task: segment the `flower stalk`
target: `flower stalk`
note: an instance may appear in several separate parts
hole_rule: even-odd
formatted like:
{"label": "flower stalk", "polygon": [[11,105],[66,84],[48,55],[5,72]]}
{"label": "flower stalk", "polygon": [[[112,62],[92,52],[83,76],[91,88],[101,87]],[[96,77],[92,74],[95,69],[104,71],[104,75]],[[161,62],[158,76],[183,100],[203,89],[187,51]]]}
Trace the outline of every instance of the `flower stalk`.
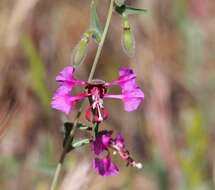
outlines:
{"label": "flower stalk", "polygon": [[[68,149],[69,145],[73,139],[74,138],[75,130],[76,132],[78,122],[82,112],[82,108],[83,100],[80,104],[80,107],[76,116],[73,127],[70,134],[70,138],[67,139],[66,145],[63,150],[58,164],[53,179],[50,190],[55,190],[57,185],[57,184],[64,161],[67,153],[68,153]],[[111,0],[109,8],[105,26],[104,29],[101,39],[101,40],[98,46],[94,61],[88,78],[88,82],[91,82],[93,78],[99,58],[101,54],[101,53],[107,34],[111,19],[114,7],[114,0]]]}

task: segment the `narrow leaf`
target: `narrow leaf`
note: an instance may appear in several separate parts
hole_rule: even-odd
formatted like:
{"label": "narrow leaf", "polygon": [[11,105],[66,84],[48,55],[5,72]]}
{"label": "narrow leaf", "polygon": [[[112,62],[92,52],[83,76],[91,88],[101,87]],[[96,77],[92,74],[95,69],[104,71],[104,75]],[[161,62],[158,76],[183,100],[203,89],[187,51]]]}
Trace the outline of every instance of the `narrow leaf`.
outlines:
{"label": "narrow leaf", "polygon": [[72,147],[74,148],[78,148],[86,144],[89,144],[90,140],[88,139],[83,139],[78,141],[77,141],[74,143],[73,143]]}
{"label": "narrow leaf", "polygon": [[64,125],[64,133],[65,137],[70,135],[70,133],[73,127],[73,123],[67,122],[65,122]]}
{"label": "narrow leaf", "polygon": [[65,124],[64,122],[64,137],[63,146],[65,149],[66,145],[66,144],[69,138],[70,138],[70,134],[73,127],[73,123],[66,122]]}
{"label": "narrow leaf", "polygon": [[[65,124],[64,122],[64,126],[65,132],[66,132],[70,134],[71,131],[73,127],[74,123],[66,122]],[[91,127],[88,126],[82,123],[77,123],[77,126],[76,127],[81,130],[91,130]]]}
{"label": "narrow leaf", "polygon": [[45,74],[46,76],[45,68],[44,64],[37,50],[34,45],[32,40],[30,36],[27,35],[23,37],[22,41],[22,45],[25,55],[26,56],[30,66],[31,76],[31,81],[32,87],[35,92],[40,99],[43,105],[47,111],[50,111],[50,96],[51,96],[45,83]]}
{"label": "narrow leaf", "polygon": [[118,14],[122,15],[125,11],[126,7],[127,6],[124,5],[120,6],[115,6],[115,10]]}
{"label": "narrow leaf", "polygon": [[123,14],[126,15],[138,15],[145,14],[147,10],[145,9],[134,8],[132,7],[126,6],[124,11]]}

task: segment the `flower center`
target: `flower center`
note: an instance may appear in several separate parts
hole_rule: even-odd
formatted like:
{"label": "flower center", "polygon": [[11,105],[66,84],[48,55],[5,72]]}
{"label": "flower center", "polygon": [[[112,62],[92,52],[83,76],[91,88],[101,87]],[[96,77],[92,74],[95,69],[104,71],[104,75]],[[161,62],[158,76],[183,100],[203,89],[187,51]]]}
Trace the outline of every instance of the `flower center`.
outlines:
{"label": "flower center", "polygon": [[[86,116],[87,120],[95,122],[100,122],[107,118],[107,113],[103,105],[103,98],[106,92],[107,92],[107,87],[106,89],[105,82],[101,80],[96,79],[98,80],[94,80],[85,87],[87,94],[89,94],[90,107],[86,112]],[[90,111],[93,115],[93,119],[91,119],[91,116]]]}

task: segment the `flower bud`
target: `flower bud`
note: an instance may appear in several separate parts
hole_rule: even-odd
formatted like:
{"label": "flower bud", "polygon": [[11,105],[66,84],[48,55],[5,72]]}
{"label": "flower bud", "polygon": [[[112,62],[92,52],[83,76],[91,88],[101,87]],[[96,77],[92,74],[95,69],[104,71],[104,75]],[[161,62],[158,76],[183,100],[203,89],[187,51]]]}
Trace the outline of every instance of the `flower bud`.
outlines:
{"label": "flower bud", "polygon": [[122,41],[122,45],[125,52],[128,56],[132,57],[134,54],[135,46],[135,42],[130,26],[128,19],[127,15],[126,17],[125,15],[123,18],[123,28]]}
{"label": "flower bud", "polygon": [[120,6],[124,5],[125,1],[126,0],[115,0],[115,4],[118,6]]}
{"label": "flower bud", "polygon": [[74,49],[72,55],[72,62],[74,67],[79,66],[83,61],[87,53],[88,44],[90,36],[90,33],[89,32],[85,32],[82,37],[81,39]]}

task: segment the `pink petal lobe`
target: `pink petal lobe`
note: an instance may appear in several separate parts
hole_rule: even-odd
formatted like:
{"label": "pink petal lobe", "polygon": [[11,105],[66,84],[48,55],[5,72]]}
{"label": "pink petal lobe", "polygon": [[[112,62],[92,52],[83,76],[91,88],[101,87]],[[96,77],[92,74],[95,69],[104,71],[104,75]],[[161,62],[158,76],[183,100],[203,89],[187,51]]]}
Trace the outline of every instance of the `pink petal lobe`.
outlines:
{"label": "pink petal lobe", "polygon": [[84,98],[85,96],[81,94],[76,96],[70,96],[68,93],[68,89],[61,86],[55,93],[52,99],[51,103],[51,107],[64,113],[69,114],[69,113],[74,106],[76,102]]}
{"label": "pink petal lobe", "polygon": [[51,107],[67,114],[69,114],[69,113],[71,109],[72,105],[70,101],[70,96],[68,94],[59,92],[58,90],[54,95],[51,102]]}
{"label": "pink petal lobe", "polygon": [[60,74],[56,77],[56,81],[60,83],[61,86],[63,86],[69,90],[72,90],[73,87],[79,85],[84,85],[86,82],[79,80],[75,79],[73,75],[74,71],[75,71],[74,67],[70,66],[66,67],[59,73]]}
{"label": "pink petal lobe", "polygon": [[57,82],[66,81],[71,81],[69,80],[73,79],[74,68],[70,66],[66,67],[59,73],[60,74],[56,76],[56,80]]}
{"label": "pink petal lobe", "polygon": [[143,101],[144,97],[144,93],[138,88],[134,89],[133,91],[125,93],[124,95],[123,104],[124,102],[124,107],[125,111],[130,112],[136,110],[141,102]]}

